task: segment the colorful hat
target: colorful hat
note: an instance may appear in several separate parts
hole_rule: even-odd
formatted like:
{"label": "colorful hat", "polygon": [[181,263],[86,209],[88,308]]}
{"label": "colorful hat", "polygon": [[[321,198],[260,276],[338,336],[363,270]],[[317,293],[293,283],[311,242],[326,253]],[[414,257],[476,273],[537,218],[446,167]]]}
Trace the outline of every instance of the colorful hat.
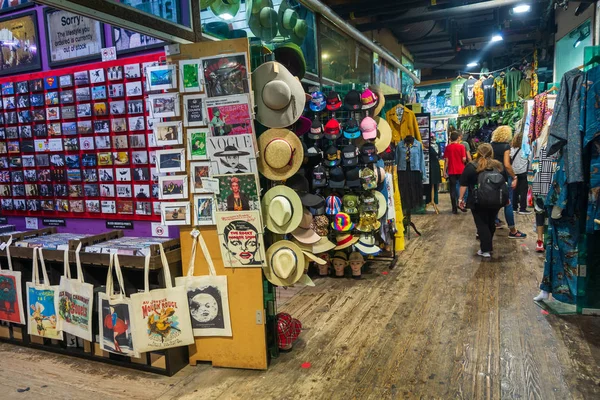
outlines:
{"label": "colorful hat", "polygon": [[312,221],[310,227],[313,230],[320,236],[326,236],[329,232],[329,220],[327,216],[323,215],[318,215],[320,216],[314,216]]}
{"label": "colorful hat", "polygon": [[369,117],[364,117],[360,124],[360,129],[362,132],[362,137],[366,140],[375,139],[377,136],[377,124],[373,118]]}
{"label": "colorful hat", "polygon": [[360,170],[357,166],[356,168],[353,168],[346,172],[346,187],[351,188],[357,188],[361,186],[360,175]]}
{"label": "colorful hat", "polygon": [[377,135],[374,143],[377,149],[377,153],[381,153],[385,151],[390,145],[392,138],[392,130],[389,124],[385,118],[379,117],[375,117],[374,120],[377,125]]}
{"label": "colorful hat", "polygon": [[367,110],[373,108],[377,103],[378,99],[376,95],[370,89],[366,89],[362,92],[361,97],[362,109]]}
{"label": "colorful hat", "polygon": [[292,189],[283,185],[279,185],[272,188],[266,192],[261,202],[263,214],[267,228],[272,232],[282,234],[291,232],[299,226],[303,216],[303,208],[299,195]]}
{"label": "colorful hat", "polygon": [[309,183],[305,176],[300,173],[298,173],[293,175],[293,176],[286,180],[285,185],[293,189],[300,197],[303,205],[309,207],[315,207],[324,202],[324,198],[318,195],[310,193],[310,188]]}
{"label": "colorful hat", "polygon": [[377,95],[378,99],[377,104],[374,109],[372,114],[373,116],[374,117],[379,115],[385,105],[385,98],[384,94],[381,89],[380,86],[376,85],[370,85],[369,88]]}
{"label": "colorful hat", "polygon": [[288,179],[298,171],[303,161],[302,144],[299,138],[291,131],[287,129],[268,129],[258,138],[259,156],[257,165],[259,172],[267,178],[275,181]]}
{"label": "colorful hat", "polygon": [[340,198],[336,196],[332,195],[331,195],[326,198],[325,208],[326,206],[326,214],[329,215],[334,215],[340,212],[342,206],[342,202]]}
{"label": "colorful hat", "polygon": [[270,42],[276,36],[278,31],[277,26],[277,12],[275,11],[271,0],[247,0],[246,5],[246,21],[251,32],[263,42]]}
{"label": "colorful hat", "polygon": [[312,92],[309,106],[310,110],[316,112],[322,111],[326,108],[324,107],[328,104],[325,101],[325,96],[323,92],[315,91],[317,92]]}
{"label": "colorful hat", "polygon": [[344,98],[344,107],[346,110],[353,111],[360,110],[361,108],[361,95],[358,91],[354,90],[352,90],[348,92]]}
{"label": "colorful hat", "polygon": [[336,245],[334,249],[335,250],[339,250],[347,248],[358,242],[359,238],[352,235],[352,234],[348,233],[347,234],[343,234],[339,235],[336,236]]}
{"label": "colorful hat", "polygon": [[366,167],[360,171],[360,179],[363,189],[367,190],[371,189],[375,189],[377,187],[377,183],[373,172],[370,168]]}
{"label": "colorful hat", "polygon": [[[310,139],[317,140],[322,138],[324,132],[324,128],[323,125],[321,121],[318,117],[315,117],[315,118],[312,122],[310,130],[311,131],[307,134]],[[311,105],[312,107],[312,102]]]}
{"label": "colorful hat", "polygon": [[361,146],[361,158],[363,163],[367,164],[376,162],[379,158],[377,154],[377,150],[374,144],[370,143],[366,143]]}
{"label": "colorful hat", "polygon": [[[304,77],[306,70],[306,62],[303,51],[301,49],[297,44],[288,42],[278,47],[274,50],[275,60],[283,65],[295,76],[300,80]],[[262,40],[264,40],[262,36],[257,36]],[[261,18],[262,16],[262,10],[261,12]]]}
{"label": "colorful hat", "polygon": [[350,215],[341,211],[334,216],[334,220],[331,224],[331,227],[335,230],[339,232],[346,232],[351,231],[354,227],[354,223],[352,223]]}
{"label": "colorful hat", "polygon": [[344,125],[343,132],[343,136],[348,139],[355,139],[359,137],[360,137],[361,133],[360,129],[356,120],[352,118],[352,119],[347,120],[349,121]]}
{"label": "colorful hat", "polygon": [[358,156],[359,152],[356,146],[352,145],[349,145],[342,148],[342,166],[347,167],[354,166],[358,165]]}
{"label": "colorful hat", "polygon": [[301,115],[305,105],[305,95],[303,87],[299,80],[295,77],[281,64],[277,62],[266,62],[257,67],[252,74],[252,82],[254,93],[256,93],[255,100],[257,108],[256,119],[262,124],[270,128],[281,128],[289,126],[298,120]]}
{"label": "colorful hat", "polygon": [[381,248],[376,245],[376,241],[374,235],[371,233],[364,233],[360,235],[359,240],[354,246],[362,253],[368,255],[375,255],[381,253]]}
{"label": "colorful hat", "polygon": [[375,212],[362,212],[360,216],[360,220],[356,227],[357,230],[363,232],[371,232],[380,228],[381,224],[380,221],[377,220]]}
{"label": "colorful hat", "polygon": [[348,194],[344,195],[342,200],[343,204],[343,211],[346,213],[351,215],[358,214],[358,210],[359,200],[358,196],[354,194]]}
{"label": "colorful hat", "polygon": [[266,265],[263,269],[266,278],[273,284],[277,286],[289,286],[294,284],[301,278],[304,273],[305,265],[305,259],[301,249],[297,245],[290,241],[286,240],[279,240],[269,247],[266,252]]}
{"label": "colorful hat", "polygon": [[327,182],[326,169],[321,165],[319,165],[313,169],[313,173],[312,186],[313,189],[318,188],[326,187],[327,186]]}
{"label": "colorful hat", "polygon": [[387,210],[387,202],[384,195],[381,192],[377,191],[373,191],[373,193],[377,201],[378,206],[377,213],[377,217],[378,221],[380,219],[386,214]]}
{"label": "colorful hat", "polygon": [[325,124],[324,131],[325,138],[331,140],[335,140],[339,138],[341,129],[340,124],[336,119],[332,118]]}
{"label": "colorful hat", "polygon": [[332,111],[336,111],[340,109],[342,105],[342,101],[340,96],[337,92],[333,91],[330,91],[327,97],[327,104],[326,106],[327,110]]}
{"label": "colorful hat", "polygon": [[330,188],[335,188],[339,189],[345,187],[345,177],[344,172],[342,168],[338,166],[339,167],[332,168],[329,173],[329,182],[328,184]]}
{"label": "colorful hat", "polygon": [[302,325],[300,321],[294,318],[290,315],[286,313],[278,313],[277,316],[278,344],[278,347],[283,350],[289,350],[297,339],[301,333]]}
{"label": "colorful hat", "polygon": [[324,163],[326,166],[331,167],[338,166],[340,163],[340,153],[336,146],[330,146],[325,152],[325,158]]}

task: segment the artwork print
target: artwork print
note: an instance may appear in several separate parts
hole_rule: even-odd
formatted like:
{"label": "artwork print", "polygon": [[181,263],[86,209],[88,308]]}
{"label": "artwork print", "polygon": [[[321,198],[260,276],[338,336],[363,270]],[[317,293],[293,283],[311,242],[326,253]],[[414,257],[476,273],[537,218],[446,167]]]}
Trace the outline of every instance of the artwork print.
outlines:
{"label": "artwork print", "polygon": [[[134,51],[138,51],[162,46],[165,43],[161,40],[126,29],[122,28],[113,27],[114,46],[116,47],[118,54]],[[125,75],[128,79],[139,77],[139,64],[138,67],[138,74],[136,75],[127,74],[127,67]]]}
{"label": "artwork print", "polygon": [[190,209],[190,203],[187,201],[183,202],[164,202],[160,203],[161,219],[161,223],[164,225],[189,225],[191,220]]}
{"label": "artwork print", "polygon": [[179,116],[180,112],[179,97],[179,93],[165,93],[163,94],[149,95],[148,100],[151,114],[153,118],[161,118],[174,117]]}
{"label": "artwork print", "polygon": [[196,195],[193,200],[194,208],[194,219],[193,224],[198,226],[201,225],[216,225],[215,214],[215,206],[214,199],[212,195]]}
{"label": "artwork print", "polygon": [[133,341],[132,326],[129,309],[129,305],[125,303],[118,303],[110,304],[109,300],[105,298],[103,294],[100,294],[100,308],[101,312],[100,319],[100,323],[102,334],[102,349],[114,353],[132,356],[138,355],[134,350]]}
{"label": "artwork print", "polygon": [[207,148],[206,141],[209,134],[206,129],[187,129],[188,149],[188,157],[192,160],[199,160],[207,158]]}
{"label": "artwork print", "polygon": [[28,317],[29,333],[35,335],[55,339],[62,339],[62,332],[56,330],[57,316],[54,302],[55,288],[37,288],[28,284],[27,299],[28,297]]}
{"label": "artwork print", "polygon": [[190,174],[192,179],[191,183],[192,193],[209,193],[211,192],[203,187],[202,178],[209,178],[211,174],[210,163],[208,162],[190,162],[190,168],[191,172]]}
{"label": "artwork print", "polygon": [[248,71],[246,53],[238,53],[225,56],[221,55],[203,58],[201,60],[201,69],[204,76],[204,80],[208,97],[213,97],[228,96],[240,94],[249,93],[248,76],[247,78]]}
{"label": "artwork print", "polygon": [[259,267],[264,265],[265,261],[264,245],[263,241],[261,220],[259,211],[248,211],[244,212],[216,212],[216,222],[223,261],[226,268],[252,267]]}
{"label": "artwork print", "polygon": [[213,136],[235,135],[242,134],[253,134],[253,128],[252,117],[247,94],[222,98],[210,98],[205,100],[206,108],[206,117]]}
{"label": "artwork print", "polygon": [[256,174],[231,174],[229,175],[213,175],[214,178],[219,180],[219,194],[215,195],[216,199],[217,211],[241,211],[260,210],[259,192]]}
{"label": "artwork print", "polygon": [[189,95],[183,97],[184,126],[192,127],[199,126],[206,126],[205,115],[205,110],[204,103],[206,99],[205,95]]}
{"label": "artwork print", "polygon": [[175,65],[160,65],[146,68],[146,77],[147,87],[149,91],[168,90],[177,88],[176,67]]}
{"label": "artwork print", "polygon": [[[25,324],[23,305],[21,291],[21,273],[18,271],[8,271],[4,270],[0,272],[0,321],[4,321],[19,324]],[[4,196],[4,192],[0,192],[2,196]]]}
{"label": "artwork print", "polygon": [[180,92],[194,92],[203,91],[203,86],[199,78],[199,68],[200,70],[199,60],[183,60],[179,62],[180,78]]}
{"label": "artwork print", "polygon": [[155,124],[153,130],[156,140],[157,144],[160,146],[166,146],[182,144],[182,129],[180,121],[174,121],[172,122],[163,122]]}
{"label": "artwork print", "polygon": [[159,187],[159,199],[169,200],[176,199],[186,199],[188,196],[188,177],[185,175],[175,175],[173,176],[160,176],[158,181]]}
{"label": "artwork print", "polygon": [[207,151],[211,164],[211,171],[215,174],[232,174],[257,172],[257,168],[254,145],[252,135],[246,134],[242,135],[238,135],[218,137],[210,136],[207,139]]}
{"label": "artwork print", "polygon": [[4,18],[0,22],[0,32],[3,42],[12,42],[12,46],[3,45],[0,49],[1,54],[0,61],[0,75],[8,75],[41,69],[41,58],[38,31],[35,12],[31,12],[16,17]]}

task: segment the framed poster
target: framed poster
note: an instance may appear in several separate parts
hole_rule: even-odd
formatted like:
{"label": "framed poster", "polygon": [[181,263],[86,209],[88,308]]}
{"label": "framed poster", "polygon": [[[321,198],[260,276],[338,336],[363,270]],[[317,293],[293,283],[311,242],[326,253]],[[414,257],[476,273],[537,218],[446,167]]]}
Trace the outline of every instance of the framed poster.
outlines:
{"label": "framed poster", "polygon": [[46,9],[45,14],[48,58],[50,66],[58,66],[76,62],[100,59],[101,49],[105,46],[103,30],[103,24],[98,21],[62,10]]}
{"label": "framed poster", "polygon": [[30,7],[34,5],[34,0],[0,0],[0,13],[6,13],[15,11],[22,8]]}
{"label": "framed poster", "polygon": [[113,37],[113,42],[118,54],[124,54],[132,52],[136,52],[160,47],[164,46],[165,42],[161,40],[129,30],[122,28],[113,27],[112,33]]}
{"label": "framed poster", "polygon": [[9,75],[41,69],[41,56],[39,52],[40,47],[38,30],[35,11],[0,19],[0,36],[4,42],[10,41],[15,44],[11,46],[2,46],[0,49],[0,76]]}

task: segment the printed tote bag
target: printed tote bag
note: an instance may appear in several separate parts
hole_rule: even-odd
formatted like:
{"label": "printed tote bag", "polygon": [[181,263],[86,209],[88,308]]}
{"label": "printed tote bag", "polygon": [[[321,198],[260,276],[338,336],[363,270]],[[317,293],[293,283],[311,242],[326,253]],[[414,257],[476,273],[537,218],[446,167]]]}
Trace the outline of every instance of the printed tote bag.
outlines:
{"label": "printed tote bag", "polygon": [[8,270],[3,269],[0,263],[0,320],[3,321],[24,325],[25,321],[23,306],[21,283],[21,271],[13,271],[10,250],[10,246],[12,243],[12,235],[6,243],[0,244],[0,250],[6,249],[6,253],[8,265]]}

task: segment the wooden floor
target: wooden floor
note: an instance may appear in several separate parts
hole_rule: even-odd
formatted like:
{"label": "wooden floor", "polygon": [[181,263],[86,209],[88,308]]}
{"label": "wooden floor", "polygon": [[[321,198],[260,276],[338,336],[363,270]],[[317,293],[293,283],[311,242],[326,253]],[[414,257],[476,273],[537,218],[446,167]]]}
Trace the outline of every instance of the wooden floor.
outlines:
{"label": "wooden floor", "polygon": [[[316,279],[316,287],[283,291],[279,310],[289,312],[302,321],[304,329],[293,351],[274,360],[267,372],[220,369],[205,365],[186,368],[174,377],[168,378],[7,345],[0,345],[0,383],[3,399],[370,399],[454,398],[533,399],[600,399],[600,317],[561,317],[546,315],[531,300],[537,294],[543,259],[534,251],[533,216],[517,216],[519,228],[531,235],[526,241],[508,240],[506,230],[500,230],[495,240],[495,253],[492,260],[481,261],[475,254],[478,248],[471,214],[451,215],[443,204],[441,215],[415,216],[414,220],[424,236],[410,240],[395,269],[389,272],[385,265],[378,265],[363,281]],[[302,363],[310,363],[310,368],[302,368]]]}

